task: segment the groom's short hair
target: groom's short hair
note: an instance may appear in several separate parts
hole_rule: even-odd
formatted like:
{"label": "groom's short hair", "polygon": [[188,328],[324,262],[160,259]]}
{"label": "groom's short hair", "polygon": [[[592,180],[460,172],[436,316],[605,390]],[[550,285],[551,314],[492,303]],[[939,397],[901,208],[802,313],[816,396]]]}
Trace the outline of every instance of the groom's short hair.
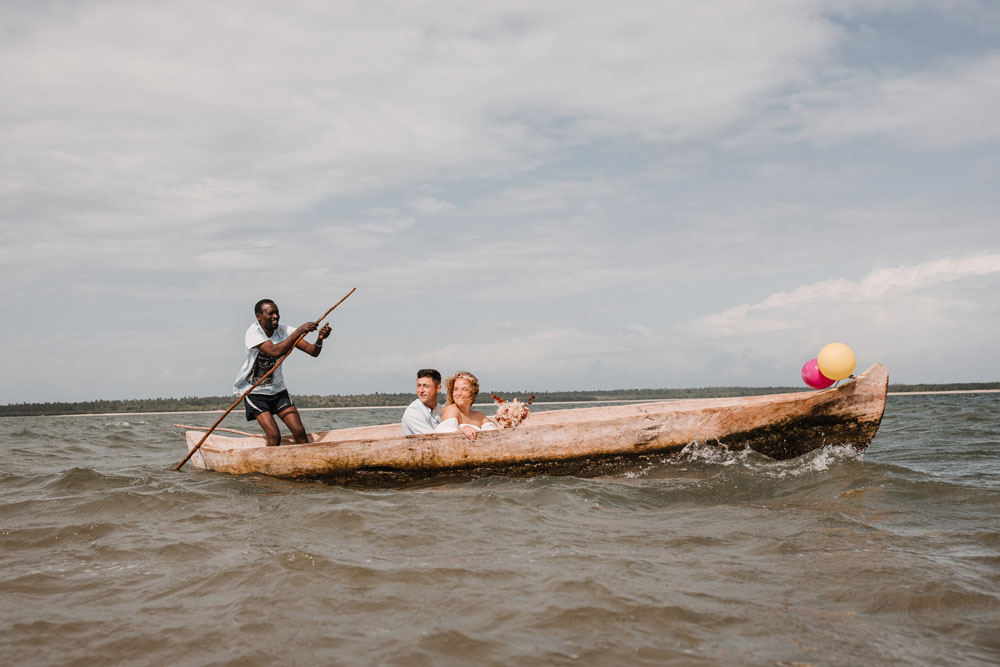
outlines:
{"label": "groom's short hair", "polygon": [[441,374],[435,369],[422,369],[417,372],[416,379],[424,378],[428,378],[432,379],[435,384],[440,385],[441,383]]}

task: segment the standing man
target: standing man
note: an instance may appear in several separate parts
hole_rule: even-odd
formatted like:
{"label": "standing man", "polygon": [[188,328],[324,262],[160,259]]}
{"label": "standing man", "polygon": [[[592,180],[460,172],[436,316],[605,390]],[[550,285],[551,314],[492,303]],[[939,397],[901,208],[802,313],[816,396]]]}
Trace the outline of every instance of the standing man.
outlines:
{"label": "standing man", "polygon": [[403,415],[401,426],[403,435],[424,434],[433,432],[436,427],[440,422],[440,411],[437,404],[441,383],[441,375],[436,369],[422,369],[417,372],[416,390],[417,398],[406,409]]}
{"label": "standing man", "polygon": [[[318,322],[308,322],[295,329],[287,325],[279,325],[280,315],[277,305],[271,299],[263,299],[255,304],[256,323],[250,325],[245,334],[246,359],[234,383],[234,394],[241,395],[275,366],[276,362],[294,345],[313,357],[318,357],[322,350],[323,341],[330,336],[331,329],[328,323],[318,330],[317,341],[313,344],[304,340],[294,343],[300,335],[317,330]],[[299,444],[307,442],[306,433],[299,414],[291,400],[283,379],[281,366],[245,397],[246,421],[256,420],[263,430],[268,446],[278,446],[281,438],[275,415],[281,418],[291,432],[295,442]]]}

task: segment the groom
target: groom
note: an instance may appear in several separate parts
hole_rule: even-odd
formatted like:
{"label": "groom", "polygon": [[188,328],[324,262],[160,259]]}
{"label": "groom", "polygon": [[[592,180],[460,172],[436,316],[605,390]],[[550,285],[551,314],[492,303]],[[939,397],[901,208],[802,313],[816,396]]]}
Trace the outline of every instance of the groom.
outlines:
{"label": "groom", "polygon": [[422,369],[417,372],[416,390],[417,398],[406,409],[402,418],[401,427],[403,435],[424,434],[433,432],[435,428],[440,422],[440,410],[437,405],[441,382],[441,375],[436,369]]}

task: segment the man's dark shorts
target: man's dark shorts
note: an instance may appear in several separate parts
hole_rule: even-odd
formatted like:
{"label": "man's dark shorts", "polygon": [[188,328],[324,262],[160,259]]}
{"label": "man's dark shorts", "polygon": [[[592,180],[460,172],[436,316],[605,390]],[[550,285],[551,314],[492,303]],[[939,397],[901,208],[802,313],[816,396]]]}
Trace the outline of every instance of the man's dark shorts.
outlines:
{"label": "man's dark shorts", "polygon": [[269,412],[276,416],[285,410],[294,405],[287,391],[283,390],[282,392],[272,395],[256,394],[252,393],[245,397],[244,401],[247,421],[254,421],[258,415],[265,412]]}

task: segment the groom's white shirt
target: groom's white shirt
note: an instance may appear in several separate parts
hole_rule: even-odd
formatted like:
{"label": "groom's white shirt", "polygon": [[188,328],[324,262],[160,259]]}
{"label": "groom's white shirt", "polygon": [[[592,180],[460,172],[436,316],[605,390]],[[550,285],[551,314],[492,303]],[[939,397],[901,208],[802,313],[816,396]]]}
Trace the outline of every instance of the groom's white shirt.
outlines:
{"label": "groom's white shirt", "polygon": [[435,406],[433,411],[424,404],[420,399],[416,399],[407,407],[403,415],[401,423],[402,434],[404,435],[432,433],[440,422],[440,406]]}

